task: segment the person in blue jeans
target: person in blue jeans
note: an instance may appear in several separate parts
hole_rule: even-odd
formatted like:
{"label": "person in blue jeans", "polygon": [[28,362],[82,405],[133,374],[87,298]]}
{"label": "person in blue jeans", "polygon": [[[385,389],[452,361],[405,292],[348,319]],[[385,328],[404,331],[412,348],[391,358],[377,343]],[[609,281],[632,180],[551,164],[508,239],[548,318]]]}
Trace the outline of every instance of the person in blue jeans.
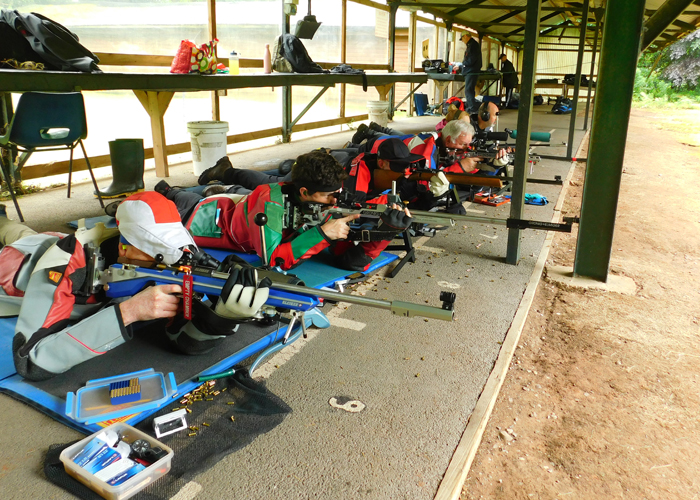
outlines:
{"label": "person in blue jeans", "polygon": [[479,42],[475,40],[469,32],[464,32],[460,40],[467,45],[464,55],[461,72],[465,80],[465,93],[467,109],[466,111],[471,114],[476,113],[479,107],[475,97],[475,89],[482,64],[482,59],[481,48]]}

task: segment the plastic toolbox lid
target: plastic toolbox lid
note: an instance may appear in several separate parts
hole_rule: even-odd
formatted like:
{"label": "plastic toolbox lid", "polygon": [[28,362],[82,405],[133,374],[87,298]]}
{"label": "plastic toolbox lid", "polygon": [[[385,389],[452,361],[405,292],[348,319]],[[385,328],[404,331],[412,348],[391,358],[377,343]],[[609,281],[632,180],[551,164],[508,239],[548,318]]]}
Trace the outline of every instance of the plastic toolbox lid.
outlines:
{"label": "plastic toolbox lid", "polygon": [[[66,397],[66,415],[73,420],[88,425],[141,412],[159,407],[173,396],[177,389],[174,373],[170,372],[167,377],[153,369],[139,371],[101,379],[89,380],[85,386],[75,393],[69,392]],[[141,398],[136,401],[115,405],[110,402],[110,383],[133,379],[138,377],[141,388]]]}

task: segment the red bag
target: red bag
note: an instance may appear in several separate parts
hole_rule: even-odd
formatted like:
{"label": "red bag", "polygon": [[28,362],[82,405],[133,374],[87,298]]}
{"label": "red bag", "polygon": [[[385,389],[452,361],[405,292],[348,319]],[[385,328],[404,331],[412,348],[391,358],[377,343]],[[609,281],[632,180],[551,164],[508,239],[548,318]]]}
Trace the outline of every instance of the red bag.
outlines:
{"label": "red bag", "polygon": [[211,41],[198,47],[192,42],[188,40],[182,40],[178,51],[171,64],[171,73],[198,73],[207,74],[216,73],[217,69],[217,61],[214,48],[218,42],[218,38]]}
{"label": "red bag", "polygon": [[193,47],[196,50],[196,45],[192,42],[188,40],[182,40],[175,56],[172,61],[170,71],[172,73],[180,73],[185,74],[191,72],[191,60]]}

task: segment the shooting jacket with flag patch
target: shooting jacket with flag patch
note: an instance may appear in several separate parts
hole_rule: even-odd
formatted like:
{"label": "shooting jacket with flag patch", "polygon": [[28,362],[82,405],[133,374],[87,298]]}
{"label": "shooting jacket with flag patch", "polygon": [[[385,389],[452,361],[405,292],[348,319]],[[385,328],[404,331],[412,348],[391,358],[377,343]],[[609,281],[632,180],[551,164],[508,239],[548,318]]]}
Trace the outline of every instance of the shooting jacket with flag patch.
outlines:
{"label": "shooting jacket with flag patch", "polygon": [[205,247],[226,249],[263,255],[260,231],[254,220],[258,212],[267,215],[267,222],[264,227],[266,251],[271,265],[277,265],[285,270],[289,269],[327,248],[332,244],[325,236],[319,225],[299,228],[284,228],[285,197],[293,199],[294,186],[289,183],[261,185],[245,197],[224,195],[219,195],[206,198],[197,204],[185,225],[192,234],[197,245]]}
{"label": "shooting jacket with flag patch", "polygon": [[[255,224],[255,216],[259,213],[264,213],[267,217],[267,222],[264,227],[265,245],[270,265],[279,267],[284,270],[288,270],[329,247],[334,255],[341,255],[351,246],[355,246],[353,241],[333,241],[328,239],[321,228],[323,221],[318,224],[292,228],[287,226],[285,219],[285,199],[289,203],[296,203],[295,186],[289,183],[259,185],[252,193],[242,197],[235,195],[216,195],[201,200],[195,207],[185,225],[192,234],[197,245],[205,247],[225,249],[256,254],[262,258],[262,245],[259,226]],[[376,258],[389,243],[388,241],[361,242],[364,253],[372,259]],[[372,200],[377,203],[386,203],[386,197]]]}

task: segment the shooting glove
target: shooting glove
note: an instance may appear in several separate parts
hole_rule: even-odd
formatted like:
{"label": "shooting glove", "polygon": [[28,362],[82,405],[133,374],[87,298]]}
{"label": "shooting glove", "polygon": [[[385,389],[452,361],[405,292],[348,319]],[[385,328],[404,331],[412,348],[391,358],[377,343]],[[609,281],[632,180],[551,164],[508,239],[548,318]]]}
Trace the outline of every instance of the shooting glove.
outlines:
{"label": "shooting glove", "polygon": [[257,275],[257,270],[250,268],[241,268],[237,267],[233,269],[222,290],[221,295],[215,307],[215,312],[222,316],[235,319],[243,319],[252,317],[256,315],[261,307],[267,300],[269,293],[270,280],[266,278],[258,284]]}
{"label": "shooting glove", "polygon": [[402,231],[409,227],[412,222],[412,217],[409,216],[402,210],[387,208],[381,216],[378,226],[378,230],[387,231],[395,230],[397,233]]}
{"label": "shooting glove", "polygon": [[430,191],[434,197],[439,198],[447,192],[449,188],[449,183],[444,173],[439,171],[438,174],[431,177],[430,182]]}
{"label": "shooting glove", "polygon": [[494,167],[501,167],[507,165],[511,163],[512,159],[510,154],[506,154],[501,158],[496,158],[492,163]]}

